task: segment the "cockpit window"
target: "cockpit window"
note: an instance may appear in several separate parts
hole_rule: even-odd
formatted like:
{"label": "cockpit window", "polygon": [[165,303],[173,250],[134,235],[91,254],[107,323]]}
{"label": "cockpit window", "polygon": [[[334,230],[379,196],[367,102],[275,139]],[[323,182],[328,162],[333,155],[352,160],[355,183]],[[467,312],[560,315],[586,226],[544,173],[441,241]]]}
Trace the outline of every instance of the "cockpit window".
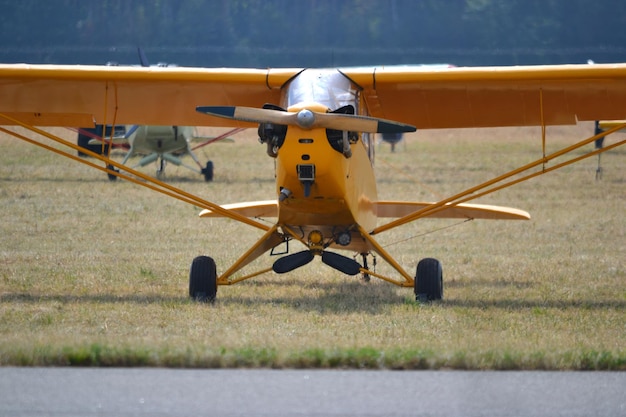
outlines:
{"label": "cockpit window", "polygon": [[336,70],[327,69],[329,70],[306,70],[302,72],[291,81],[288,88],[284,89],[284,95],[281,103],[284,108],[288,108],[299,103],[309,103],[313,102],[321,104],[327,107],[332,111],[347,105],[352,105],[358,115],[358,91],[355,85],[346,77]]}

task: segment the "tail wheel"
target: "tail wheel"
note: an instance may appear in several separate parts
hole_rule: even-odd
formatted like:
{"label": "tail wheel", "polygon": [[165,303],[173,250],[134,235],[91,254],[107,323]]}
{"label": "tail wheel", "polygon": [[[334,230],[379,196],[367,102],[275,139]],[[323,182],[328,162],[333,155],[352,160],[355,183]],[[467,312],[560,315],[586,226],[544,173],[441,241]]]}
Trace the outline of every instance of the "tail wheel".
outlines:
{"label": "tail wheel", "polygon": [[201,170],[203,175],[204,175],[205,181],[209,182],[213,180],[214,172],[214,166],[212,161],[208,161],[205,168]]}
{"label": "tail wheel", "polygon": [[193,299],[200,302],[212,302],[215,300],[217,291],[217,281],[216,266],[214,261],[211,257],[205,256],[198,256],[193,261],[190,269],[189,292],[189,296]]}
{"label": "tail wheel", "polygon": [[416,296],[416,300],[421,301],[430,301],[443,299],[443,276],[441,263],[437,259],[431,258],[425,258],[420,261],[417,266],[416,275],[414,285],[414,291]]}

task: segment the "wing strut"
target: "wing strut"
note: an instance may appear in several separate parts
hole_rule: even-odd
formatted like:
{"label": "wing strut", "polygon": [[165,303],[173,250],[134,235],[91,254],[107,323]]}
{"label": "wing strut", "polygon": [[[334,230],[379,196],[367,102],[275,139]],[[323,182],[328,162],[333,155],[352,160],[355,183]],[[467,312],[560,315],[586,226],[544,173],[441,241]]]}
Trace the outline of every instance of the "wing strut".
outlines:
{"label": "wing strut", "polygon": [[[439,201],[405,216],[380,226],[371,231],[371,235],[377,234],[432,214],[445,209],[447,205],[457,205],[483,196],[494,192],[528,180],[535,177],[555,170],[587,158],[617,147],[626,144],[626,140],[621,141],[606,147],[600,148],[593,151],[569,160],[549,168],[534,172],[517,179],[509,181],[499,185],[494,185],[507,179],[536,167],[556,158],[562,156],[582,147],[600,138],[615,132],[626,127],[626,123],[623,123],[596,135],[553,153],[542,158],[483,183],[479,185],[468,189],[451,197]],[[485,191],[477,193],[480,189]]]}
{"label": "wing strut", "polygon": [[545,170],[546,156],[546,127],[544,118],[543,97],[543,88],[540,88],[539,92],[540,108],[541,131],[542,133],[542,144],[543,166],[543,170]]}
{"label": "wing strut", "polygon": [[248,264],[256,259],[269,250],[277,246],[285,241],[285,237],[277,231],[278,225],[273,225],[249,250],[245,253],[226,271],[218,278],[217,283],[219,285],[231,285],[244,280],[252,278],[263,273],[271,271],[272,267],[266,268],[251,274],[233,279],[229,279],[230,276]]}

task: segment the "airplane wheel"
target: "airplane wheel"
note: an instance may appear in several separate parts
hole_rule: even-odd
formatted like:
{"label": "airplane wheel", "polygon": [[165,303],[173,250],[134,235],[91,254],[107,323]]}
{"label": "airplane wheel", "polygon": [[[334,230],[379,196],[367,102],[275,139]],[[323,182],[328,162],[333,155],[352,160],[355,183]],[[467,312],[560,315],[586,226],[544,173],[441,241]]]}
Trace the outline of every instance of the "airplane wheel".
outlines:
{"label": "airplane wheel", "polygon": [[189,292],[189,296],[193,299],[200,302],[214,302],[217,291],[217,276],[215,263],[213,259],[207,256],[198,256],[193,261],[190,269]]}
{"label": "airplane wheel", "polygon": [[417,301],[426,301],[441,300],[443,297],[443,277],[441,264],[437,259],[431,258],[425,258],[420,261],[417,266],[416,275],[414,285],[414,291]]}
{"label": "airplane wheel", "polygon": [[[81,147],[82,148],[88,148],[90,138],[86,136],[79,133],[77,141],[77,145]],[[88,155],[78,150],[78,156],[82,157],[86,157]]]}
{"label": "airplane wheel", "polygon": [[[115,181],[119,178],[115,175],[110,173],[107,173],[108,179],[111,181]],[[119,172],[119,170],[115,169],[116,168],[112,165],[107,165],[107,169],[111,171]]]}
{"label": "airplane wheel", "polygon": [[205,168],[201,170],[203,175],[204,175],[205,181],[209,182],[213,180],[214,172],[214,166],[212,162],[213,161],[208,161]]}

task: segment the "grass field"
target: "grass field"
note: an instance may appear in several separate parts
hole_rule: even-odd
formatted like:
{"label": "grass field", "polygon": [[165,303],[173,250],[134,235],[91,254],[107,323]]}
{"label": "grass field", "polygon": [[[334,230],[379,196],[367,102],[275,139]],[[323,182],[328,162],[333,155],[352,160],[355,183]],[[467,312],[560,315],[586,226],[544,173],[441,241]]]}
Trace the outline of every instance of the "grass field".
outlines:
{"label": "grass field", "polygon": [[[595,157],[472,202],[513,206],[531,212],[531,222],[423,220],[380,235],[381,243],[412,273],[421,257],[437,257],[444,266],[445,300],[431,304],[415,303],[412,290],[375,280],[367,284],[324,266],[319,260],[287,275],[266,274],[234,286],[219,287],[217,303],[209,306],[188,301],[188,268],[193,257],[204,253],[215,258],[220,273],[260,235],[258,231],[225,219],[199,219],[197,208],[124,181],[109,182],[105,174],[3,134],[0,138],[0,208],[2,212],[0,251],[0,365],[59,365],[213,367],[318,367],[416,369],[599,369],[626,370],[626,148],[602,154],[603,178],[595,180]],[[437,200],[541,157],[541,131],[535,128],[422,131],[410,136],[392,154],[385,144],[378,145],[376,165],[380,199]],[[274,198],[273,163],[250,130],[232,142],[203,147],[199,158],[215,162],[215,182],[209,183],[183,168],[167,166],[167,182],[218,203]],[[593,134],[592,124],[547,129],[548,152]],[[275,258],[267,256],[257,262],[270,266]],[[72,139],[72,134],[56,128],[55,132]],[[152,165],[143,171],[153,175]],[[378,270],[387,268],[380,260]]]}

